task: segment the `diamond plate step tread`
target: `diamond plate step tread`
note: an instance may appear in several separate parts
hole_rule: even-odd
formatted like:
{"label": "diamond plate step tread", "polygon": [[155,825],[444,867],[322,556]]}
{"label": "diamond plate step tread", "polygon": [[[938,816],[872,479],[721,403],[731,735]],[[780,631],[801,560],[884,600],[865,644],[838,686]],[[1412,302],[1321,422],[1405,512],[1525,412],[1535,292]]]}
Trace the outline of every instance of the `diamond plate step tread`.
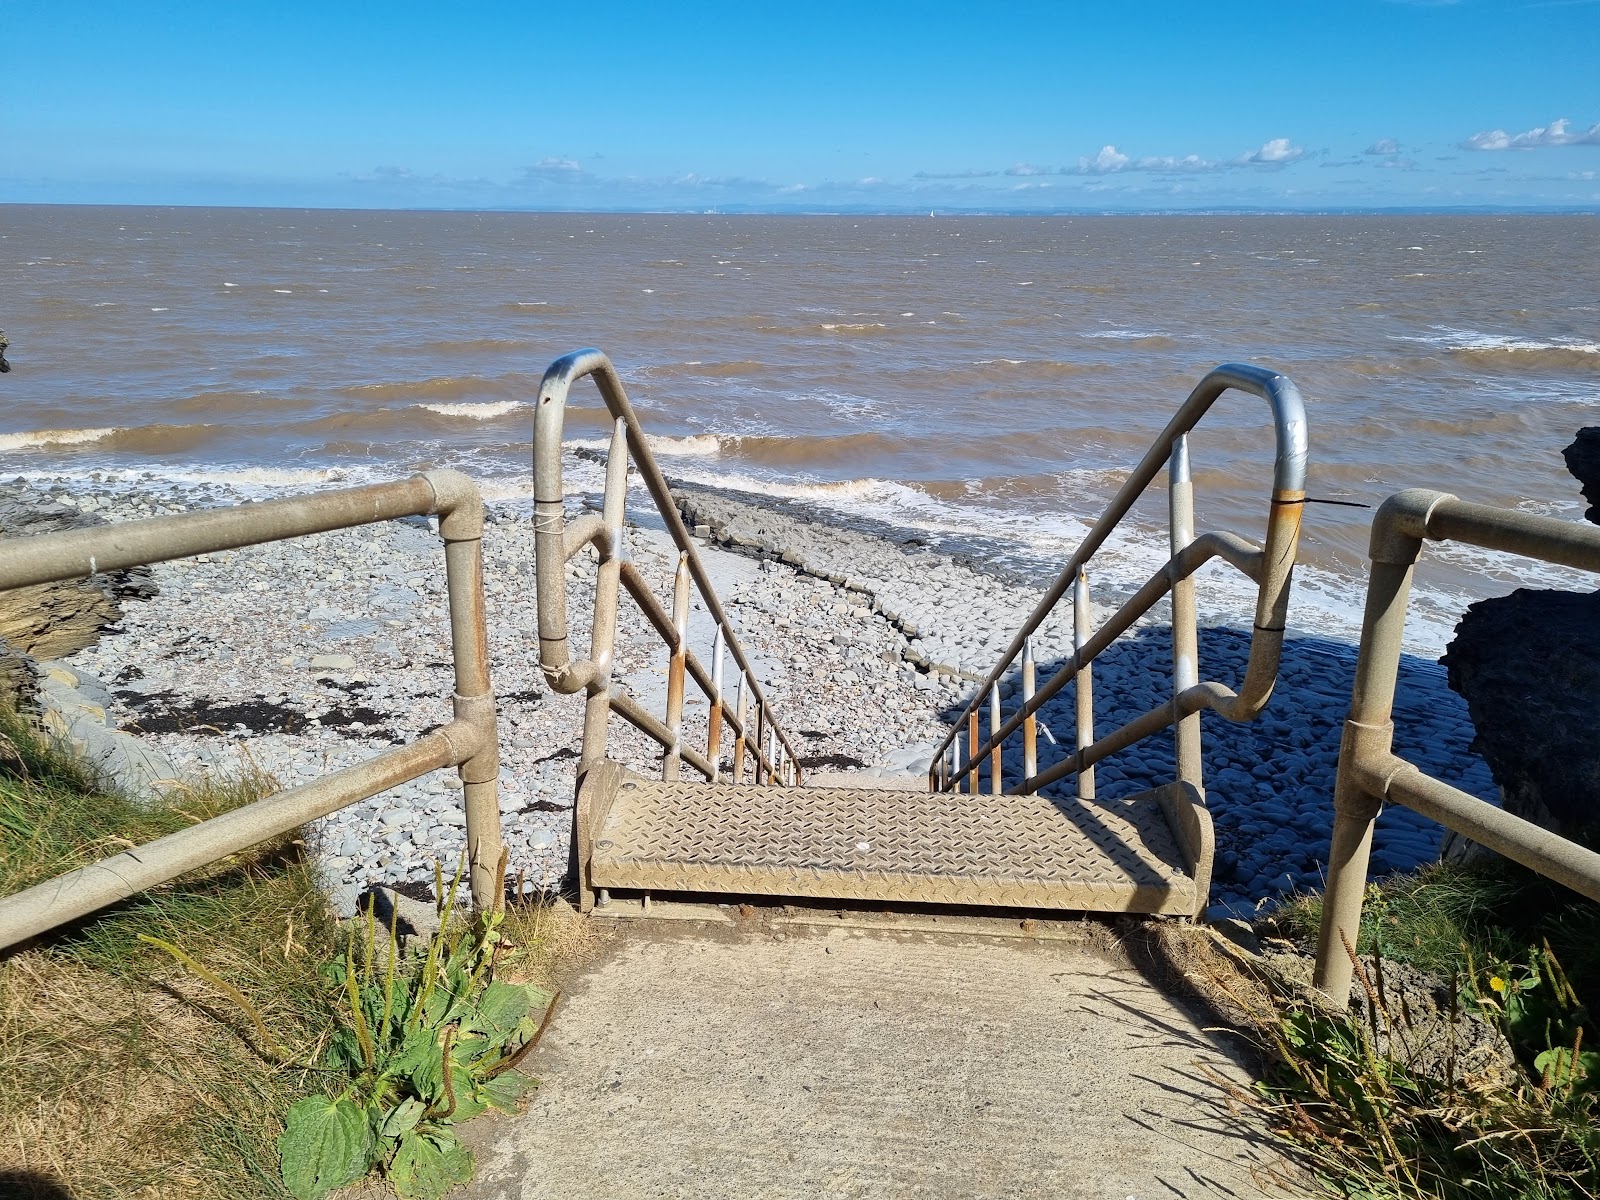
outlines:
{"label": "diamond plate step tread", "polygon": [[1192,914],[1196,891],[1177,842],[1157,801],[1054,801],[1038,796],[1001,796],[836,788],[734,786],[687,782],[664,783],[626,774],[593,840],[589,877],[595,887],[666,892],[717,893],[1097,911]]}

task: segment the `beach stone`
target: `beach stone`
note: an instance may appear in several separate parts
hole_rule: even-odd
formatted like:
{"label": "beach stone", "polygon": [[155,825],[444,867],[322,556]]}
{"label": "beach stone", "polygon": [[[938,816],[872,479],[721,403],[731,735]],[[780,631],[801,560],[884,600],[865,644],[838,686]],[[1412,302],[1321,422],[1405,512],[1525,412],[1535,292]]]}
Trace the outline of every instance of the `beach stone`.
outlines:
{"label": "beach stone", "polygon": [[344,654],[319,654],[312,657],[309,664],[310,670],[353,671],[356,667],[356,662],[352,656]]}

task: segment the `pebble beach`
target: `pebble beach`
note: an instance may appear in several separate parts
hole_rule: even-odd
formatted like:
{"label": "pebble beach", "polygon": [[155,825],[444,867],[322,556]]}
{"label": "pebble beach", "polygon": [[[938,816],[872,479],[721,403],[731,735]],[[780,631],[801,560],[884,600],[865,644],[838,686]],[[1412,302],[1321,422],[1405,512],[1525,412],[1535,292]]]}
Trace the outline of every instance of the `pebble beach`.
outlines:
{"label": "pebble beach", "polygon": [[[126,603],[123,623],[94,646],[48,667],[43,694],[56,707],[102,714],[105,729],[132,736],[148,758],[132,764],[133,782],[264,774],[283,787],[350,765],[450,719],[451,668],[439,543],[428,519],[409,519],[156,565],[157,597]],[[715,489],[679,487],[680,505],[735,628],[806,769],[917,776],[1042,589],[904,530],[851,528],[817,519],[799,506]],[[1295,891],[1320,889],[1331,821],[1332,782],[1356,650],[1348,642],[1292,629],[1277,690],[1261,719],[1239,727],[1205,714],[1205,779],[1218,842],[1211,915],[1246,915]],[[511,878],[529,892],[555,890],[565,873],[582,698],[550,693],[537,667],[532,525],[525,501],[491,502],[484,544],[492,671],[500,721],[502,817]],[[342,909],[371,885],[420,886],[459,859],[465,842],[458,781],[439,771],[322,819],[310,833],[324,879]],[[1488,769],[1468,748],[1473,729],[1437,662],[1408,656],[1402,664],[1396,750],[1456,786],[1492,798]],[[1161,610],[1095,663],[1096,722],[1102,733],[1158,703],[1170,684],[1170,646]],[[116,521],[232,503],[248,497],[223,485],[93,488],[34,481],[33,492]],[[1097,767],[1099,802],[1116,802],[1172,778],[1170,739],[1156,736]],[[1441,830],[1409,811],[1391,808],[1378,822],[1373,873],[1409,869],[1438,855]],[[665,701],[665,650],[638,618],[621,625],[616,662],[627,689],[655,712]],[[660,597],[668,597],[677,554],[640,496],[627,533],[629,551]],[[1248,648],[1247,622],[1211,614],[1200,633],[1202,678],[1237,679]],[[1058,761],[1075,737],[1070,685],[1043,712],[1042,767]],[[1070,647],[1070,608],[1063,605],[1034,640],[1043,680]],[[573,628],[585,632],[592,617],[592,561],[580,555],[567,572]],[[659,762],[655,745],[615,719],[609,751],[645,772]],[[708,660],[712,628],[697,598],[690,624],[690,645]],[[706,704],[691,686],[685,738],[703,737]],[[1001,699],[1008,714],[1018,697],[1015,679],[1006,679]],[[599,498],[577,494],[568,502],[574,516]]]}

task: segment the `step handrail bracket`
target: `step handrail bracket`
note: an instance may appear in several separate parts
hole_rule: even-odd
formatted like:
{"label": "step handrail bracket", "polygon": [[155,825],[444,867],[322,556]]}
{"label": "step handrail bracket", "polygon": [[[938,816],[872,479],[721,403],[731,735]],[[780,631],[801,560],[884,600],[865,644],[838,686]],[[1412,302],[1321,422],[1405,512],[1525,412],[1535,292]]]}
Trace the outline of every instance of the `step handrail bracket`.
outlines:
{"label": "step handrail bracket", "polygon": [[[802,781],[799,754],[777,720],[719,599],[613,364],[601,350],[584,348],[552,362],[540,384],[534,422],[533,454],[536,585],[540,666],[550,686],[559,693],[586,692],[583,744],[577,773],[580,796],[586,775],[605,758],[609,719],[613,711],[662,746],[662,779],[676,779],[684,763],[712,782],[720,782],[724,730],[733,736],[731,783],[740,783],[749,757],[754,783],[797,785]],[[568,522],[565,515],[562,453],[566,404],[573,384],[592,378],[612,419],[602,511]],[[620,594],[626,590],[668,649],[668,689],[664,719],[649,713],[621,687],[613,672]],[[626,553],[624,527],[629,466],[637,470],[680,556],[670,610],[657,599]],[[575,659],[570,648],[566,567],[573,557],[592,544],[598,556],[589,658]],[[686,679],[694,682],[709,702],[705,753],[683,742],[683,698]],[[687,627],[691,585],[698,593],[715,630],[709,671],[688,646]],[[723,687],[725,652],[737,667],[736,699],[731,701]],[[584,831],[580,820],[578,853],[582,867]]]}
{"label": "step handrail bracket", "polygon": [[[1231,721],[1251,721],[1265,708],[1276,682],[1304,501],[1310,435],[1302,396],[1292,380],[1278,372],[1251,364],[1224,364],[1210,371],[1192,391],[1099,518],[986,677],[934,755],[928,778],[932,790],[977,792],[980,770],[988,764],[991,790],[1001,790],[1003,744],[1018,731],[1023,734],[1024,770],[1010,792],[1031,792],[1076,774],[1081,799],[1094,798],[1093,764],[1169,726],[1175,728],[1176,780],[1160,792],[1195,877],[1202,908],[1209,881],[1211,853],[1210,816],[1205,812],[1200,750],[1200,711],[1209,708]],[[1230,390],[1254,395],[1268,403],[1274,425],[1275,455],[1266,534],[1261,548],[1228,531],[1195,535],[1188,435],[1220,397]],[[1108,734],[1095,737],[1090,693],[1092,660],[1168,595],[1172,608],[1173,689],[1169,700]],[[1096,630],[1089,615],[1088,568],[1091,560],[1165,467],[1168,477],[1171,558]],[[1213,558],[1230,564],[1258,584],[1248,661],[1238,689],[1199,677],[1194,573]],[[1042,772],[1035,763],[1038,710],[1069,683],[1078,684],[1078,734],[1075,752]],[[1032,638],[1068,592],[1074,593],[1074,652],[1046,683],[1035,687]],[[1022,703],[1002,721],[998,687],[1012,666],[1021,666]],[[979,712],[989,706],[988,739],[979,734]]]}

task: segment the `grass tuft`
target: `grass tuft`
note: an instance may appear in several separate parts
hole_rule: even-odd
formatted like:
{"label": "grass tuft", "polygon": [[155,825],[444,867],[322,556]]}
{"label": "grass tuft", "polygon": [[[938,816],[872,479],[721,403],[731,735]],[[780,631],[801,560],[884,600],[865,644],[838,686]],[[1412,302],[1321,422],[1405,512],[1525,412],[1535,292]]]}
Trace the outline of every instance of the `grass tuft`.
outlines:
{"label": "grass tuft", "polygon": [[[1241,1013],[1265,1054],[1266,1075],[1252,1090],[1217,1080],[1240,1106],[1262,1115],[1329,1195],[1370,1200],[1593,1200],[1600,1195],[1600,1055],[1593,1054],[1596,986],[1600,979],[1600,907],[1511,863],[1496,859],[1472,865],[1434,865],[1370,888],[1357,945],[1344,948],[1355,961],[1360,1011],[1340,1009],[1255,966],[1240,975],[1213,958],[1207,983]],[[1321,917],[1321,897],[1301,897],[1258,926],[1258,932],[1308,953],[1314,948]],[[1502,1033],[1516,1060],[1492,1076],[1468,1072],[1462,1066],[1474,1021]],[[1408,968],[1428,972],[1447,996],[1442,1014],[1424,1014],[1395,987]],[[1450,1050],[1445,1056],[1424,1053],[1425,1042],[1437,1046],[1442,1029]]]}
{"label": "grass tuft", "polygon": [[[278,1178],[276,1142],[288,1106],[316,1083],[257,1054],[257,1032],[226,997],[228,986],[253,996],[263,1021],[283,1043],[310,1052],[329,1024],[328,1008],[316,970],[335,951],[336,931],[298,843],[285,837],[164,885],[0,959],[0,1183],[16,1196],[164,1197],[200,1200],[285,1196]],[[184,790],[146,809],[114,793],[81,764],[35,735],[12,713],[0,711],[0,735],[16,752],[0,758],[0,894],[7,894],[256,799],[272,789],[272,780],[256,776],[213,788]],[[225,988],[198,980],[152,942],[165,942],[197,950]]]}

